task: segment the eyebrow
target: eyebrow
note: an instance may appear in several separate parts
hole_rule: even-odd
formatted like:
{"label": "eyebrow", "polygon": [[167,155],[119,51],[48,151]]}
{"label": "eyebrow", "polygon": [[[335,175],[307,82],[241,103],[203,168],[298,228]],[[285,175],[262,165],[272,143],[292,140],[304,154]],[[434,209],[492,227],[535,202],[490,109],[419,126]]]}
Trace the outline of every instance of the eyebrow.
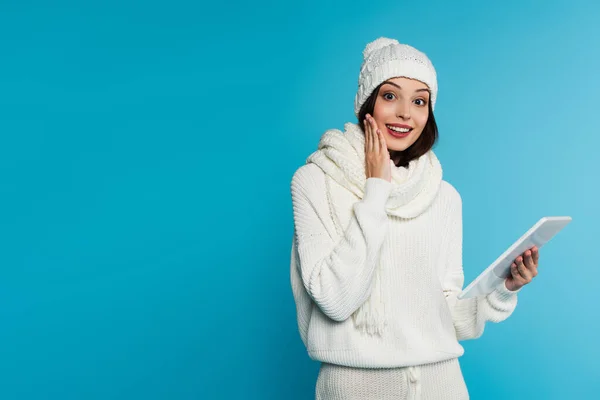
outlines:
{"label": "eyebrow", "polygon": [[[429,93],[430,94],[431,94],[430,89],[426,88],[420,88],[422,89],[418,89],[414,92],[420,92],[424,91]],[[392,82],[387,81],[383,83],[385,84],[389,84],[394,86],[402,90],[402,88],[398,85]]]}

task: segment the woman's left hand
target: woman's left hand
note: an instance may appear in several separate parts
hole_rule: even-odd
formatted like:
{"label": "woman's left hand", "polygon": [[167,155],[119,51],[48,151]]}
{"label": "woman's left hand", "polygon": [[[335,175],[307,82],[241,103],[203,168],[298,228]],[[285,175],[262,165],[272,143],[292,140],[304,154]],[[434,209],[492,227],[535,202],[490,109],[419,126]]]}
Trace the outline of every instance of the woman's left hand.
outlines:
{"label": "woman's left hand", "polygon": [[530,283],[538,274],[538,270],[539,250],[536,245],[532,247],[521,255],[517,257],[511,265],[511,274],[505,281],[505,285],[509,291],[515,291]]}

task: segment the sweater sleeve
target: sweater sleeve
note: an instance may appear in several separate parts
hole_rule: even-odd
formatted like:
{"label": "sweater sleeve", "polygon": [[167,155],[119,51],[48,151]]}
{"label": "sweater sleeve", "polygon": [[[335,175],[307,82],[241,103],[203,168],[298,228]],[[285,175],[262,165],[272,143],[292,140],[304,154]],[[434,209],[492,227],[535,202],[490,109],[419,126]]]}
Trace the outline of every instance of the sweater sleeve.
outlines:
{"label": "sweater sleeve", "polygon": [[462,291],[464,280],[464,274],[462,264],[462,240],[463,236],[462,225],[462,200],[459,193],[455,191],[455,198],[452,203],[448,228],[449,240],[448,261],[443,285],[445,294],[452,316],[458,341],[478,338],[483,334],[485,323],[491,321],[496,323],[507,319],[513,312],[517,304],[517,294],[520,289],[516,291],[511,291],[506,288],[504,280],[499,283],[494,291],[488,295],[462,299],[457,299],[458,294]]}
{"label": "sweater sleeve", "polygon": [[315,174],[305,168],[300,168],[294,175],[291,186],[294,220],[301,278],[305,289],[324,314],[333,320],[341,322],[349,318],[366,300],[370,294],[375,267],[378,260],[381,247],[389,228],[385,205],[391,191],[392,184],[384,179],[376,178],[367,178],[363,198],[354,204],[350,221],[339,239],[331,238],[322,220],[330,217],[327,203],[323,201],[325,188],[322,182],[323,177]]}

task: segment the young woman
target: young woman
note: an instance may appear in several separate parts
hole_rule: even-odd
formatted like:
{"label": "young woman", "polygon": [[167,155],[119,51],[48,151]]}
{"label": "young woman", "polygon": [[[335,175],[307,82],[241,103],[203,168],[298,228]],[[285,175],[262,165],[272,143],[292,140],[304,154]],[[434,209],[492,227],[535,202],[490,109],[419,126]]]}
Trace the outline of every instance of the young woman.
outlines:
{"label": "young woman", "polygon": [[457,300],[464,282],[462,263],[462,202],[458,191],[442,178],[442,168],[432,149],[437,140],[438,132],[433,112],[437,94],[436,70],[425,54],[412,47],[387,38],[380,38],[366,45],[355,102],[358,124],[346,123],[344,132],[332,129],[323,134],[317,149],[295,173],[291,183],[294,220],[294,235],[291,264],[291,285],[296,305],[299,331],[310,357],[321,362],[316,388],[316,399],[328,400],[379,399],[469,399],[458,360],[464,351],[458,341],[480,337],[486,321],[500,322],[510,316],[517,304],[517,292],[537,275],[538,249],[533,247],[514,261],[510,277],[487,296]]}

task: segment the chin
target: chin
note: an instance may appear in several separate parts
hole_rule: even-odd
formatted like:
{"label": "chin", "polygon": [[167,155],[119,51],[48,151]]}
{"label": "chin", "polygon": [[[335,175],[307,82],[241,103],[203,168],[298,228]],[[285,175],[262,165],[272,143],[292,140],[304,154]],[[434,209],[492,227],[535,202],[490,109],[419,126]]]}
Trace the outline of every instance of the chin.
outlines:
{"label": "chin", "polygon": [[417,133],[419,134],[415,136],[411,135],[405,138],[397,138],[393,136],[388,133],[385,138],[386,139],[386,143],[388,150],[393,151],[404,151],[414,144],[420,136],[421,131]]}
{"label": "chin", "polygon": [[388,143],[388,147],[387,145],[388,150],[393,151],[404,151],[410,147],[413,143],[401,144]]}

